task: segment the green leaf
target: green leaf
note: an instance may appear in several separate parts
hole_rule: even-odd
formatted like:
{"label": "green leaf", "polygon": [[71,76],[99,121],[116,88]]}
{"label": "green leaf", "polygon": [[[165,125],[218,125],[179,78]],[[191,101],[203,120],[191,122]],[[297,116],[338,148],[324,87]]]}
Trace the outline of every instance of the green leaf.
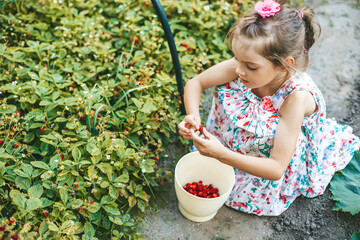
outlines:
{"label": "green leaf", "polygon": [[149,101],[148,100],[140,110],[142,112],[146,114],[150,114],[152,112],[157,110],[157,107]]}
{"label": "green leaf", "polygon": [[120,175],[117,179],[116,177],[115,182],[127,183],[129,180],[129,174],[127,170],[125,169],[124,168],[122,175]]}
{"label": "green leaf", "polygon": [[26,210],[27,210],[31,211],[42,207],[42,201],[40,199],[36,198],[31,198],[26,201]]}
{"label": "green leaf", "polygon": [[16,176],[15,182],[16,186],[24,190],[28,190],[30,188],[31,184],[31,180],[28,178],[26,178],[18,176],[17,178]]}
{"label": "green leaf", "polygon": [[39,80],[39,77],[36,73],[29,71],[28,74],[29,75],[31,79],[38,80]]}
{"label": "green leaf", "polygon": [[49,221],[47,221],[48,226],[49,230],[56,232],[60,231],[59,230],[59,229],[53,222]]}
{"label": "green leaf", "polygon": [[122,224],[123,226],[123,222],[122,222],[120,217],[115,217],[109,216],[110,221],[111,221],[116,224],[121,226]]}
{"label": "green leaf", "polygon": [[51,170],[49,166],[44,162],[40,161],[32,161],[29,163],[35,167],[46,170]]}
{"label": "green leaf", "polygon": [[335,174],[333,178],[330,183],[330,190],[332,194],[332,199],[336,202],[333,210],[349,212],[354,215],[360,212],[360,173],[359,175],[360,169],[360,152],[356,152],[353,158],[347,166],[347,167],[340,172]]}
{"label": "green leaf", "polygon": [[29,188],[28,193],[30,197],[37,198],[41,198],[41,196],[43,193],[43,188],[40,184],[37,184],[33,185],[33,186]]}
{"label": "green leaf", "polygon": [[103,205],[111,203],[115,201],[116,200],[111,197],[107,195],[103,197],[102,198],[100,204]]}
{"label": "green leaf", "polygon": [[149,201],[148,196],[145,191],[141,190],[136,190],[134,195],[139,198],[141,198],[141,199],[146,201],[147,202]]}
{"label": "green leaf", "polygon": [[90,205],[88,209],[90,211],[88,212],[94,213],[98,212],[100,210],[101,206],[99,203],[95,202],[94,203]]}
{"label": "green leaf", "polygon": [[5,163],[4,162],[0,162],[0,176],[3,176],[6,170]]}
{"label": "green leaf", "polygon": [[114,215],[119,215],[121,214],[116,203],[113,203],[105,205],[103,207],[105,211]]}
{"label": "green leaf", "polygon": [[84,236],[86,239],[90,239],[95,236],[95,230],[91,223],[87,221],[84,226]]}
{"label": "green leaf", "polygon": [[74,159],[76,162],[80,160],[81,156],[81,152],[80,151],[77,147],[74,147],[72,151],[72,155]]}
{"label": "green leaf", "polygon": [[71,201],[70,204],[71,205],[73,205],[72,209],[73,208],[74,209],[79,208],[83,205],[83,201],[80,199],[75,199]]}
{"label": "green leaf", "polygon": [[92,142],[89,142],[86,147],[87,150],[90,154],[94,156],[95,155],[99,155],[101,152],[99,148],[96,143]]}
{"label": "green leaf", "polygon": [[10,159],[14,157],[12,156],[7,153],[6,153],[4,148],[0,148],[0,158],[10,158]]}
{"label": "green leaf", "polygon": [[42,208],[48,207],[52,205],[54,202],[54,201],[48,199],[48,198],[43,197],[40,199],[42,202]]}
{"label": "green leaf", "polygon": [[138,204],[137,205],[139,209],[143,212],[145,212],[145,206],[146,206],[143,200],[138,200]]}
{"label": "green leaf", "polygon": [[356,232],[352,234],[351,239],[352,240],[360,240],[360,232]]}
{"label": "green leaf", "polygon": [[62,188],[59,190],[60,196],[60,197],[63,203],[66,204],[68,200],[68,193],[66,189]]}
{"label": "green leaf", "polygon": [[14,203],[15,204],[20,207],[24,209],[25,209],[26,198],[17,190],[11,190],[10,192],[10,196],[12,199]]}
{"label": "green leaf", "polygon": [[14,169],[14,172],[19,176],[26,178],[29,178],[32,177],[22,171],[18,169]]}
{"label": "green leaf", "polygon": [[58,166],[59,162],[61,159],[61,158],[60,154],[58,154],[54,155],[52,158],[51,156],[50,162],[50,166],[51,170],[53,170]]}
{"label": "green leaf", "polygon": [[135,206],[137,202],[135,196],[132,195],[128,197],[129,208],[130,207],[131,207]]}
{"label": "green leaf", "polygon": [[45,233],[48,229],[48,225],[46,221],[44,221],[40,224],[39,231],[40,236],[44,236]]}

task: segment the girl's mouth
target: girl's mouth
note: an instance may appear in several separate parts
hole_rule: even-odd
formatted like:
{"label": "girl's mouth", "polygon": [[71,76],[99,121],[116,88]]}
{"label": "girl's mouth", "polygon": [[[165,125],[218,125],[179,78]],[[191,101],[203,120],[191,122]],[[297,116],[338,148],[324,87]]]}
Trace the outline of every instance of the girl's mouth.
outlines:
{"label": "girl's mouth", "polygon": [[248,81],[242,78],[240,78],[240,80],[243,84],[248,83]]}

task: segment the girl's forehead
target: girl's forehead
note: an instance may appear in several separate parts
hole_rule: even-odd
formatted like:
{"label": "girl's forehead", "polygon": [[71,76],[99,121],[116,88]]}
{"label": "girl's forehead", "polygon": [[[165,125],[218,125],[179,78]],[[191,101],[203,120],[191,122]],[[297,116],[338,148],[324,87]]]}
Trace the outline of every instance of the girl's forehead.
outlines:
{"label": "girl's forehead", "polygon": [[262,54],[261,56],[260,54],[258,50],[259,50],[260,39],[251,39],[244,37],[237,37],[232,40],[232,50],[234,54],[237,58],[238,54],[247,58],[254,59],[263,58]]}

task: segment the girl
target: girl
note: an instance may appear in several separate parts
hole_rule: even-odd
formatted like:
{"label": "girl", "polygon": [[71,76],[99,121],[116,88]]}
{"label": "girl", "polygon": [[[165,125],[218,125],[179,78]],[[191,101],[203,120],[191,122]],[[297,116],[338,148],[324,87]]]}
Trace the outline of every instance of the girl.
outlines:
{"label": "girl", "polygon": [[[233,166],[236,173],[236,181],[226,205],[245,212],[260,215],[280,215],[299,196],[314,197],[323,193],[335,172],[344,168],[360,146],[360,139],[353,135],[351,127],[338,124],[325,116],[325,103],[320,91],[310,77],[305,71],[308,65],[308,52],[320,31],[320,27],[314,20],[314,13],[310,8],[294,9],[285,4],[281,5],[272,0],[256,3],[255,9],[236,22],[229,33],[229,41],[234,57],[210,68],[187,82],[185,89],[185,106],[188,114],[178,126],[179,132],[186,139],[193,139],[194,146],[204,155],[215,158],[224,163]],[[200,124],[199,105],[202,91],[211,87],[215,87],[213,103],[205,130]],[[203,129],[203,138],[199,134],[199,128]]]}

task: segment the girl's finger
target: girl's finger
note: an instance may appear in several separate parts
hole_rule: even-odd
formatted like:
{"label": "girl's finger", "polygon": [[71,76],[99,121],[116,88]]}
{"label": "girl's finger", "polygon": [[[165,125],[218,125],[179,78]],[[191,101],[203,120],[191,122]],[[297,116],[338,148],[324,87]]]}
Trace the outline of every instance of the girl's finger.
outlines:
{"label": "girl's finger", "polygon": [[212,135],[208,132],[206,128],[201,129],[204,130],[202,132],[205,138],[206,139],[210,139]]}
{"label": "girl's finger", "polygon": [[195,133],[193,129],[189,130],[191,131],[191,135],[193,139],[193,141],[197,142],[199,144],[203,144],[206,142],[204,142],[205,140],[200,137],[199,136],[199,135]]}
{"label": "girl's finger", "polygon": [[189,115],[185,117],[184,120],[191,125],[196,129],[200,128],[199,127],[199,124],[196,122],[195,117]]}

